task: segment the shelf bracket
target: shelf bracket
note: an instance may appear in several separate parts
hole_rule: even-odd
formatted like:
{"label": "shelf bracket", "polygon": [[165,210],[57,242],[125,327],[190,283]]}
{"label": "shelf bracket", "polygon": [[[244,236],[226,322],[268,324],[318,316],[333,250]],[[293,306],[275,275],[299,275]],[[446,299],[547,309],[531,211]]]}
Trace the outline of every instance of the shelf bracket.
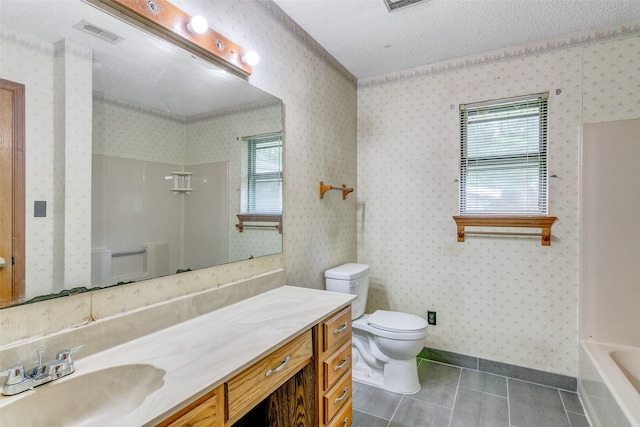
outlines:
{"label": "shelf bracket", "polygon": [[347,188],[345,184],[342,185],[342,187],[336,187],[329,185],[324,185],[324,181],[320,181],[319,184],[319,198],[323,200],[324,193],[325,193],[330,190],[338,190],[342,191],[342,199],[345,200],[347,195],[355,190],[352,188]]}

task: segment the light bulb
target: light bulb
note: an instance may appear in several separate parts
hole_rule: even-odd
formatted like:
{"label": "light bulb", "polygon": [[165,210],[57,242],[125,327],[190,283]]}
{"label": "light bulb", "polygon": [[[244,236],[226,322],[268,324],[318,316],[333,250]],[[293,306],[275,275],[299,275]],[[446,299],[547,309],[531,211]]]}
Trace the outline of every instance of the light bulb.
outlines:
{"label": "light bulb", "polygon": [[199,15],[192,17],[191,21],[187,25],[188,30],[193,33],[204,34],[208,29],[208,24],[205,18]]}
{"label": "light bulb", "polygon": [[247,52],[242,56],[242,62],[251,66],[255,65],[259,62],[260,58],[258,54],[255,51],[251,50]]}

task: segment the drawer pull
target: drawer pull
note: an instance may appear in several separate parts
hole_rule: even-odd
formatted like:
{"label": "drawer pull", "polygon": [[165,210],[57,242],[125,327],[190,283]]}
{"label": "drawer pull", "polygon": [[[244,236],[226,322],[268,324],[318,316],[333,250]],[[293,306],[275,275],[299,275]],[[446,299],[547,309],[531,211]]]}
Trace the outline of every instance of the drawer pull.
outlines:
{"label": "drawer pull", "polygon": [[347,322],[344,322],[342,326],[342,327],[335,329],[333,332],[334,335],[344,332],[347,328],[348,325]]}
{"label": "drawer pull", "polygon": [[282,364],[275,368],[267,370],[265,374],[267,377],[276,372],[279,372],[283,370],[288,362],[291,360],[290,356],[287,356],[282,363]]}
{"label": "drawer pull", "polygon": [[348,426],[348,422],[349,418],[347,417],[346,417],[343,424],[343,427],[347,427]]}
{"label": "drawer pull", "polygon": [[348,393],[348,387],[345,387],[343,394],[339,397],[334,400],[334,404],[336,404],[341,401],[345,399],[347,397]]}
{"label": "drawer pull", "polygon": [[342,363],[338,365],[334,366],[334,371],[338,371],[338,370],[343,368],[347,365],[348,361],[348,356],[345,356]]}

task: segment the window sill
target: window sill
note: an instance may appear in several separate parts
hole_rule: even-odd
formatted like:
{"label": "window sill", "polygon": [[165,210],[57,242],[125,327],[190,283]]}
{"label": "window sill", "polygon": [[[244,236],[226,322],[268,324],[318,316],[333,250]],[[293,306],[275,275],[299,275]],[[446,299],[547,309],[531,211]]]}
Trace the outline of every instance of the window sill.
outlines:
{"label": "window sill", "polygon": [[[455,216],[453,217],[457,225],[457,230],[458,242],[465,242],[465,234],[477,234],[531,236],[540,236],[542,246],[549,246],[551,242],[551,228],[556,218],[555,216],[502,216],[480,215],[465,215],[463,216]],[[465,227],[502,227],[525,228],[540,228],[542,233],[501,232],[497,231],[465,231]]]}

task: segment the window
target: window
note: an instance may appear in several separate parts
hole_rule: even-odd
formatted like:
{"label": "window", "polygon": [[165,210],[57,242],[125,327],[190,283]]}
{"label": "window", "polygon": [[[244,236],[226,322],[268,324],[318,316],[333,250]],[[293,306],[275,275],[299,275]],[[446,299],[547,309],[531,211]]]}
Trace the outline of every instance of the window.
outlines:
{"label": "window", "polygon": [[241,213],[282,214],[282,133],[243,138],[243,179],[241,203]]}
{"label": "window", "polygon": [[548,93],[460,106],[461,134],[460,165],[460,215],[546,215],[548,210],[547,159],[547,105]]}

